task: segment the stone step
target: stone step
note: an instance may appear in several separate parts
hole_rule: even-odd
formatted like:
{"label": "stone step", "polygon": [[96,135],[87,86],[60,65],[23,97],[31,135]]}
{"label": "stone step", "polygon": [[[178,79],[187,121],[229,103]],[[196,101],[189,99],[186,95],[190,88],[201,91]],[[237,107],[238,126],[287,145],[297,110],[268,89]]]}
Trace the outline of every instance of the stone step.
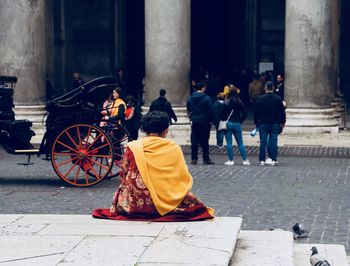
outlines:
{"label": "stone step", "polygon": [[242,218],[228,217],[217,217],[213,221],[165,223],[157,222],[113,221],[109,220],[95,219],[88,215],[0,215],[0,263],[13,262],[23,265],[146,265],[227,265],[233,253],[242,222]]}
{"label": "stone step", "polygon": [[346,255],[345,249],[343,245],[318,244],[294,244],[294,265],[299,266],[310,266],[310,259],[311,251],[310,251],[313,246],[316,246],[320,255],[326,259],[332,266],[345,266],[350,265]]}
{"label": "stone step", "polygon": [[293,253],[293,236],[291,232],[285,231],[245,231],[241,230],[239,235],[234,253],[229,265],[234,266],[250,266],[257,265],[280,266],[280,265],[287,266],[294,266]]}

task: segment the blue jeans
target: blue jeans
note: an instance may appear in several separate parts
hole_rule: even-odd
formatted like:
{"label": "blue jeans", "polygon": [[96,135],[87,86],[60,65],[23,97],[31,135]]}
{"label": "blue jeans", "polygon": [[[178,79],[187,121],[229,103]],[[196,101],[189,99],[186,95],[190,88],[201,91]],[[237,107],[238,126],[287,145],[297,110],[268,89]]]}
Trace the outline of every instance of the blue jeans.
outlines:
{"label": "blue jeans", "polygon": [[266,147],[267,147],[269,155],[269,156],[273,161],[277,161],[278,151],[278,144],[277,146],[278,138],[278,133],[280,129],[280,125],[278,124],[261,124],[263,125],[259,125],[260,144],[259,153],[259,161],[265,161],[266,151]]}
{"label": "blue jeans", "polygon": [[242,132],[241,124],[232,122],[228,121],[230,122],[227,122],[226,139],[227,145],[226,149],[229,160],[233,161],[233,154],[232,135],[234,136],[238,146],[241,156],[243,160],[247,160],[247,155],[245,147],[243,143]]}
{"label": "blue jeans", "polygon": [[221,147],[222,145],[223,147],[223,142],[225,134],[226,134],[226,130],[220,130],[218,131],[217,129],[216,134],[217,145]]}

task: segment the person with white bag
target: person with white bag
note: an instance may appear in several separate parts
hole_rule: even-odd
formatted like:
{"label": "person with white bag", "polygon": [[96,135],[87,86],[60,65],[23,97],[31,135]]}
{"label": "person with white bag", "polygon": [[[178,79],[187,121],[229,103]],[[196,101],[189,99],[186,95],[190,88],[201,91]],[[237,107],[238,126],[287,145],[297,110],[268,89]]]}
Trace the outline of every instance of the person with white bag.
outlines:
{"label": "person with white bag", "polygon": [[229,93],[225,102],[225,106],[222,115],[221,120],[221,125],[226,125],[226,136],[225,134],[227,144],[226,148],[229,161],[225,162],[225,165],[234,165],[233,142],[232,135],[236,141],[243,161],[243,165],[250,165],[247,155],[245,147],[243,143],[242,130],[241,123],[245,120],[247,116],[247,112],[245,106],[241,100],[236,89],[232,89]]}

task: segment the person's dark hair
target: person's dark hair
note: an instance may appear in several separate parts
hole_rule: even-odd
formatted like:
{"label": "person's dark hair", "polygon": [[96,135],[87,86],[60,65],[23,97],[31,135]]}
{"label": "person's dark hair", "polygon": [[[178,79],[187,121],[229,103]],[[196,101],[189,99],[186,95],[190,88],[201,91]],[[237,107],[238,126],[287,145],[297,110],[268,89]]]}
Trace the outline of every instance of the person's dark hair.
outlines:
{"label": "person's dark hair", "polygon": [[113,90],[115,91],[120,95],[122,91],[122,88],[121,87],[117,87]]}
{"label": "person's dark hair", "polygon": [[197,82],[195,86],[195,87],[197,91],[200,90],[206,86],[205,82],[199,81],[201,82]]}
{"label": "person's dark hair", "polygon": [[145,132],[147,134],[153,133],[160,134],[169,127],[169,118],[167,114],[167,113],[159,111],[153,111],[148,113],[142,118],[141,125],[141,131]]}
{"label": "person's dark hair", "polygon": [[135,106],[136,104],[136,99],[133,97],[135,96],[129,95],[126,97],[126,101],[127,105],[131,106]]}
{"label": "person's dark hair", "polygon": [[227,98],[230,102],[233,101],[235,103],[242,103],[242,102],[238,94],[237,88],[233,87],[235,88],[232,88],[229,92],[227,96]]}
{"label": "person's dark hair", "polygon": [[166,94],[166,90],[164,89],[160,89],[159,94],[161,96],[165,96]]}
{"label": "person's dark hair", "polygon": [[273,91],[274,85],[272,81],[267,81],[265,85],[267,87],[265,88],[271,91],[272,89]]}

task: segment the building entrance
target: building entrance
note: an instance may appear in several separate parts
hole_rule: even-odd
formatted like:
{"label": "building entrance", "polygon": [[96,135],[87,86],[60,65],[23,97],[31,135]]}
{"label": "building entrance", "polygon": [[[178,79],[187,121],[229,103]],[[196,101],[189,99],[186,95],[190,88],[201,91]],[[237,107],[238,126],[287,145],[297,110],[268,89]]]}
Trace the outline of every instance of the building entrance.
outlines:
{"label": "building entrance", "polygon": [[231,0],[223,0],[219,2],[214,2],[210,0],[192,0],[191,13],[191,71],[194,76],[200,75],[204,69],[210,70],[214,74],[219,76],[223,79],[232,79],[233,74],[244,67],[245,55],[245,27],[244,23],[245,17],[245,0],[229,1]]}

